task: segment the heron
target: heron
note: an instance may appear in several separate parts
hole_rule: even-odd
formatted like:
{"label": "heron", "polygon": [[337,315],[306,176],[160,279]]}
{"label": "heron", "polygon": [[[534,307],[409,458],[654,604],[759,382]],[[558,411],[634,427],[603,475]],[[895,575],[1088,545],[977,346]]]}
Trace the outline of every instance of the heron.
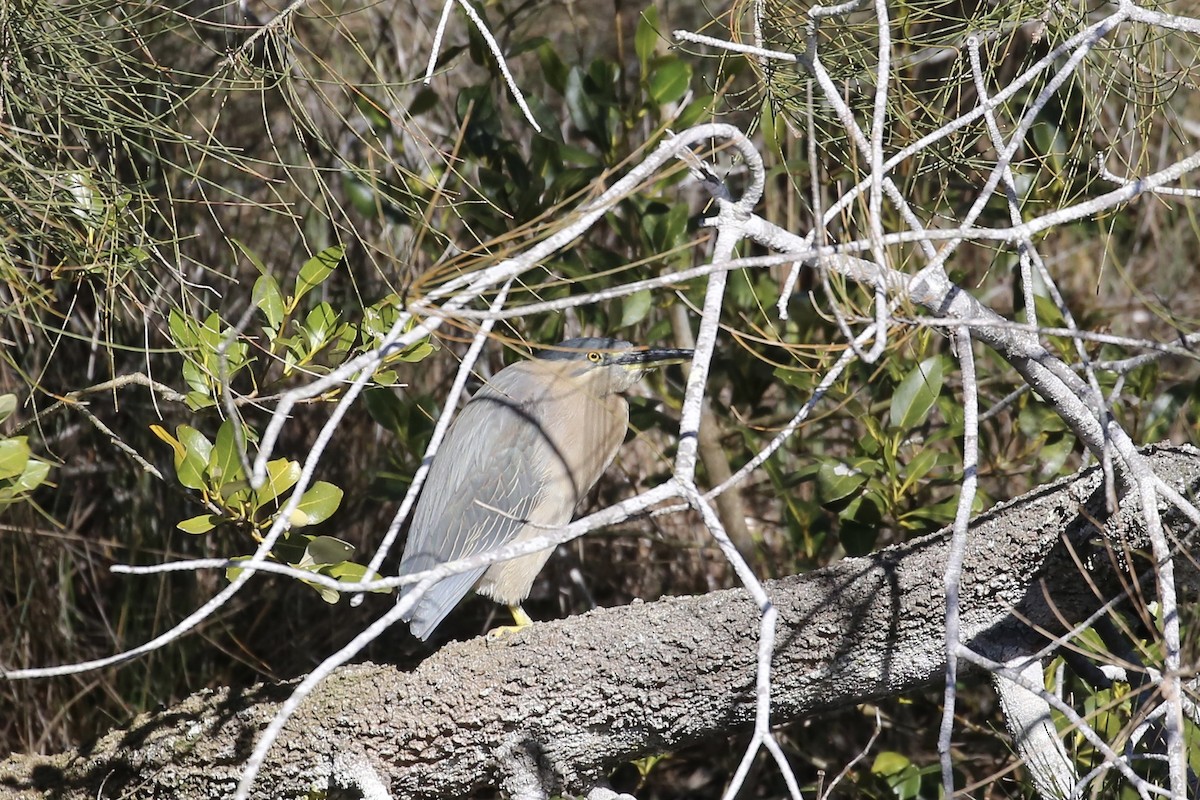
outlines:
{"label": "heron", "polygon": [[[615,457],[628,429],[628,403],[623,395],[650,369],[690,361],[692,350],[637,348],[627,341],[609,338],[570,338],[538,357],[513,364],[496,373],[473,395],[451,425],[432,462],[423,491],[415,509],[398,573],[401,577],[539,536],[568,524],[576,508]],[[522,608],[535,579],[553,551],[553,546],[533,553],[445,577],[430,586],[405,617],[413,634],[424,641],[471,589],[510,608],[518,629],[532,622]]]}

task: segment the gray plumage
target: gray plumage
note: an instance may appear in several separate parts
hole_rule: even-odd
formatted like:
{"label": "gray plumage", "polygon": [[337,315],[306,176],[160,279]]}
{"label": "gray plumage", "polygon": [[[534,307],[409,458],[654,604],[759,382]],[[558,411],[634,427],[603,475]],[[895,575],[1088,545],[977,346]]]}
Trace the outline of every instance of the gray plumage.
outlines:
{"label": "gray plumage", "polygon": [[[516,363],[498,372],[471,399],[452,424],[430,468],[424,490],[414,512],[399,572],[403,576],[550,532],[569,523],[575,509],[614,458],[628,428],[628,406],[621,393],[631,387],[648,368],[688,360],[690,350],[640,350],[619,339],[569,339],[537,359]],[[407,617],[413,634],[425,640],[470,589],[515,608],[527,597],[535,578],[554,549],[547,550],[451,576],[432,586]]]}

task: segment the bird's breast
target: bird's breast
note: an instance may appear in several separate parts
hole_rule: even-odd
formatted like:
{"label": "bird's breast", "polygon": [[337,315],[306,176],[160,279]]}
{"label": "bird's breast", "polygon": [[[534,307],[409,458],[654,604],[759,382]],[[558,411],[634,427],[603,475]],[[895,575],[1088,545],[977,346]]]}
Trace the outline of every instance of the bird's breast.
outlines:
{"label": "bird's breast", "polygon": [[627,402],[620,396],[595,397],[583,391],[566,391],[552,404],[536,403],[531,406],[540,409],[551,407],[566,411],[551,415],[538,413],[530,416],[530,421],[537,429],[536,435],[543,440],[547,455],[541,465],[554,485],[570,488],[568,502],[571,509],[583,499],[613,460],[623,440],[628,424]]}

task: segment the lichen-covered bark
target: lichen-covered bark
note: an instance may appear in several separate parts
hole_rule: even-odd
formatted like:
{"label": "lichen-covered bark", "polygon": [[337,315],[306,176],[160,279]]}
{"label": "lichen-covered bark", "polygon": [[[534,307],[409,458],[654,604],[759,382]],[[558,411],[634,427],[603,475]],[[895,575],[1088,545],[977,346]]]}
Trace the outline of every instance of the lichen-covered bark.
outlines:
{"label": "lichen-covered bark", "polygon": [[[256,784],[259,797],[286,798],[329,787],[336,763],[368,761],[396,797],[451,797],[502,781],[497,754],[517,748],[532,754],[549,781],[578,790],[617,764],[744,727],[752,717],[758,610],[745,592],[734,590],[605,610],[535,627],[498,641],[475,640],[445,646],[409,674],[371,663],[345,668],[334,674],[292,719]],[[779,614],[773,709],[776,721],[912,690],[939,680],[944,668],[942,572],[949,538],[944,532],[770,585]],[[1125,508],[1105,525],[1105,540],[1088,521],[1104,519],[1098,473],[1094,469],[997,508],[973,521],[962,590],[964,639],[993,657],[1007,659],[1045,646],[1045,633],[1088,614],[1115,590],[1117,570],[1143,571],[1148,564],[1114,564],[1110,552],[1131,553],[1146,543],[1134,508]],[[258,731],[268,723],[288,686],[200,693],[169,710],[140,717],[85,750],[51,757],[14,757],[0,764],[0,791],[18,797],[216,798],[229,796]],[[1154,448],[1147,451],[1162,478],[1191,496],[1200,482],[1200,452],[1190,448]]]}

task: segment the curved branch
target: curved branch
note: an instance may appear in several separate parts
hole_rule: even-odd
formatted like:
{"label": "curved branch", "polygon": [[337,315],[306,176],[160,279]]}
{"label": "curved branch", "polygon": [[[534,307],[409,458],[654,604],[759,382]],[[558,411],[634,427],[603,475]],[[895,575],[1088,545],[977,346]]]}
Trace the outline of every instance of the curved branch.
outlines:
{"label": "curved branch", "polygon": [[[295,796],[337,783],[346,752],[369,764],[395,796],[426,798],[462,795],[501,780],[499,754],[517,746],[535,751],[545,786],[578,790],[627,760],[748,728],[755,716],[755,653],[744,646],[759,609],[743,589],[604,610],[531,628],[501,641],[479,639],[445,646],[410,673],[371,664],[343,668],[330,677],[296,713],[255,786],[265,796]],[[920,688],[940,681],[945,669],[942,576],[950,535],[945,531],[768,586],[779,615],[772,717],[777,722]],[[1097,546],[1096,520],[1105,520],[1103,474],[1097,467],[996,508],[973,522],[961,588],[961,638],[972,650],[1004,661],[1044,652],[1055,635],[1120,596],[1119,572]],[[136,787],[137,797],[199,798],[223,794],[235,784],[258,730],[270,721],[292,688],[268,686],[248,691],[203,692],[164,712],[144,715],[85,751],[46,757],[17,756],[0,763],[0,786],[20,800],[52,794],[66,799],[117,795]],[[1158,473],[1185,495],[1200,488],[1200,450],[1163,447],[1144,451]],[[1140,509],[1130,503],[1104,523],[1106,537],[1133,552],[1148,543]],[[1177,515],[1166,520],[1183,532],[1191,525]],[[1075,560],[1091,565],[1088,575],[1079,575]]]}

